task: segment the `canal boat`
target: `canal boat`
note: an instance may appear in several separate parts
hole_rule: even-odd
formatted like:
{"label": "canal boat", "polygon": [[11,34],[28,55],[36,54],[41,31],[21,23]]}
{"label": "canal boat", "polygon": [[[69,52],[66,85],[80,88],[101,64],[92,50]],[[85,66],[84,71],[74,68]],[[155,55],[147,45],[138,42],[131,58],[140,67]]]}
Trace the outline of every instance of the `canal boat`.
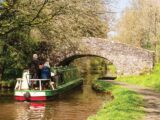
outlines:
{"label": "canal boat", "polygon": [[29,70],[24,70],[22,76],[22,78],[17,78],[17,82],[16,82],[14,94],[15,98],[15,100],[22,101],[44,101],[53,99],[57,94],[60,94],[73,88],[77,86],[82,84],[83,82],[82,78],[79,77],[78,71],[76,67],[61,67],[57,68],[51,68],[52,74],[54,74],[53,79],[32,79],[30,76]]}

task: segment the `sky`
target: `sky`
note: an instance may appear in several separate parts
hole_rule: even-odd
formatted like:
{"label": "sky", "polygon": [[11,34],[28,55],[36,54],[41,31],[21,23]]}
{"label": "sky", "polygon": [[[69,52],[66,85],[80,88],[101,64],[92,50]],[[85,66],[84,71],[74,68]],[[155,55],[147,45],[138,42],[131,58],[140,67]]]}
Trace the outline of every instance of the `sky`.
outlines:
{"label": "sky", "polygon": [[[117,22],[120,18],[122,14],[126,7],[129,7],[130,5],[131,0],[114,0],[116,1],[112,4],[111,8],[114,9],[111,11],[116,12],[115,15],[116,20]],[[112,31],[108,33],[109,37],[111,37],[117,34],[115,31]],[[117,23],[113,24],[114,25]]]}
{"label": "sky", "polygon": [[130,6],[130,4],[131,0],[115,0],[117,1],[113,3],[112,8],[113,8],[116,13],[117,11],[117,16],[120,17],[122,12],[124,12],[122,11],[126,9],[125,8]]}

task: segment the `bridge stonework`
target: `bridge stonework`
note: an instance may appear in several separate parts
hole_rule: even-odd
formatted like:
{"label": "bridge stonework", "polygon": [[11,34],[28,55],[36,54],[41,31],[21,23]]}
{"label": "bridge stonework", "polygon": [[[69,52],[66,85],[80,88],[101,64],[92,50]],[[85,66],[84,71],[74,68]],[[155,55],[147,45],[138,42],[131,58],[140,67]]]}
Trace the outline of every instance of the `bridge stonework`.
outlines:
{"label": "bridge stonework", "polygon": [[112,62],[115,66],[117,70],[117,74],[122,75],[137,75],[147,71],[149,71],[153,68],[154,62],[154,52],[149,51],[144,49],[133,47],[126,44],[121,43],[109,40],[97,38],[85,38],[79,43],[81,47],[78,50],[69,52],[62,54],[61,52],[61,56],[57,57],[58,62],[61,63],[68,63],[77,58],[85,56],[97,56],[108,60]]}

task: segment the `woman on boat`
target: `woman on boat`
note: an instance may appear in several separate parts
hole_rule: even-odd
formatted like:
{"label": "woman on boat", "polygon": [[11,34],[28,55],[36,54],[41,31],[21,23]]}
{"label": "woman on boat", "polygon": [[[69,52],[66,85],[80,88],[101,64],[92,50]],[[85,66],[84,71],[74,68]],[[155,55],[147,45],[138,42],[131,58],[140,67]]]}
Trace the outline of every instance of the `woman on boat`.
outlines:
{"label": "woman on boat", "polygon": [[49,83],[45,83],[47,82],[42,80],[45,79],[51,79],[51,73],[50,69],[49,60],[47,60],[42,67],[41,72],[42,85],[43,89],[47,88],[48,84]]}
{"label": "woman on boat", "polygon": [[41,70],[41,78],[44,79],[50,79],[51,77],[51,75],[49,62],[48,59],[44,64]]}

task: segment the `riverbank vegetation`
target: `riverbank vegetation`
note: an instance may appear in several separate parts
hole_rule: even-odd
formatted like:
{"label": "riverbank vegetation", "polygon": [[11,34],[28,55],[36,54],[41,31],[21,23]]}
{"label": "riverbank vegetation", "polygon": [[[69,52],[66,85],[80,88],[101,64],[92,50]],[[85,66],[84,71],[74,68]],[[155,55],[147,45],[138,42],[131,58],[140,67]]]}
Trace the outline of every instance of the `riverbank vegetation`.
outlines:
{"label": "riverbank vegetation", "polygon": [[155,90],[160,91],[160,80],[159,76],[160,70],[160,64],[156,64],[152,72],[137,76],[122,76],[117,78],[117,80],[133,84],[135,84],[147,87],[153,88]]}
{"label": "riverbank vegetation", "polygon": [[7,81],[0,81],[0,89],[3,88],[9,89],[13,89],[15,84],[15,81],[11,80]]}
{"label": "riverbank vegetation", "polygon": [[117,40],[121,41],[121,42],[129,44],[132,46],[143,48],[154,51],[155,53],[155,57],[156,61],[159,61],[160,59],[160,17],[160,1],[158,0],[131,0],[130,5],[124,10],[122,15],[119,21],[118,20],[117,30],[118,34],[117,36]]}
{"label": "riverbank vegetation", "polygon": [[74,65],[75,67],[75,64],[78,68],[78,69],[82,75],[83,73],[85,74],[89,73],[90,74],[105,74],[107,70],[107,67],[108,61],[105,60],[101,58],[97,57],[82,57],[84,58],[79,58],[73,61],[70,65]]}
{"label": "riverbank vegetation", "polygon": [[106,11],[108,8],[108,0],[105,4],[100,0],[60,0],[56,1],[50,0],[24,0],[4,0],[0,2],[0,80],[6,80],[13,79],[20,76],[22,71],[27,65],[31,60],[33,53],[38,53],[39,56],[44,57],[49,57],[53,66],[56,62],[55,60],[56,58],[55,53],[60,52],[66,52],[66,48],[68,48],[72,51],[75,51],[78,45],[78,41],[85,37],[94,37],[107,38],[107,33],[109,28],[108,23],[109,20]]}
{"label": "riverbank vegetation", "polygon": [[114,96],[112,101],[106,101],[103,106],[98,112],[97,114],[89,117],[88,120],[125,120],[123,119],[130,120],[138,120],[142,119],[144,115],[143,100],[142,96],[138,95],[137,93],[127,89],[121,87],[116,85],[114,85],[105,81],[96,81],[93,85],[99,90],[97,91],[101,91],[108,94],[112,94]]}
{"label": "riverbank vegetation", "polygon": [[[132,0],[130,4],[124,11],[117,25],[117,32],[118,32],[117,36],[117,40],[121,41],[121,42],[129,44],[136,47],[143,48],[150,50],[151,50],[156,53],[155,54],[155,62],[160,63],[160,15],[160,1],[156,0]],[[143,86],[150,87],[158,91],[160,91],[160,78],[159,80],[160,65],[156,64],[153,71],[150,73],[145,73],[145,68],[144,70],[144,74],[137,76],[119,77],[118,80]]]}
{"label": "riverbank vegetation", "polygon": [[75,60],[70,64],[75,66],[77,66],[80,72],[80,73],[84,74],[83,73],[100,74],[104,77],[106,77],[106,75],[109,76],[116,76],[116,67],[108,60],[102,59],[104,58],[96,57],[82,57],[84,58],[79,58]]}

